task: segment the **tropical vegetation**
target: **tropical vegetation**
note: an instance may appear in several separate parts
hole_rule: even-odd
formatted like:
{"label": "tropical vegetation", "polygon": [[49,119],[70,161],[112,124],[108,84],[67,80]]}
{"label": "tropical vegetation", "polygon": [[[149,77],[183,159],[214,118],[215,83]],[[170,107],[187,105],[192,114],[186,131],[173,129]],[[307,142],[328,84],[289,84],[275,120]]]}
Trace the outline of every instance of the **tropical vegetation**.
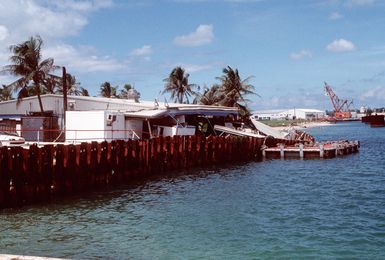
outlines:
{"label": "tropical vegetation", "polygon": [[101,84],[100,89],[100,96],[108,98],[116,98],[117,96],[117,86],[113,87],[110,82],[105,82]]}
{"label": "tropical vegetation", "polygon": [[25,96],[24,95],[30,91],[37,95],[41,112],[44,112],[42,101],[40,96],[42,92],[41,88],[45,79],[56,76],[50,73],[59,68],[58,66],[54,65],[54,61],[51,57],[43,60],[41,50],[43,42],[39,35],[35,37],[30,37],[30,39],[20,44],[13,45],[9,48],[13,55],[10,58],[11,64],[4,66],[2,70],[3,73],[7,73],[14,76],[19,77],[17,80],[9,85],[13,90],[13,91],[21,93],[18,97],[18,101]]}
{"label": "tropical vegetation", "polygon": [[246,95],[255,94],[255,87],[249,83],[251,76],[243,80],[239,77],[238,69],[234,69],[228,66],[223,69],[223,75],[217,78],[221,83],[221,87],[220,92],[222,96],[222,100],[220,101],[221,105],[233,107],[245,106],[249,100],[245,98]]}
{"label": "tropical vegetation", "polygon": [[[46,94],[63,94],[63,90],[62,86],[63,82],[62,78],[51,73],[55,71],[55,70],[61,68],[54,64],[54,58],[49,58],[42,61],[42,50],[43,42],[40,36],[35,36],[20,44],[10,46],[10,50],[13,54],[10,58],[11,64],[7,65],[2,68],[1,73],[19,77],[16,81],[8,85],[4,85],[0,90],[0,101],[8,100],[13,98],[13,94],[15,94],[19,103],[23,98],[31,96],[37,96],[39,101],[40,110],[44,113],[44,108],[41,99],[41,95]],[[88,90],[80,86],[80,84],[73,75],[67,74],[66,79],[68,95],[80,95],[87,96],[89,95]]]}
{"label": "tropical vegetation", "polygon": [[120,91],[119,98],[126,99],[129,97],[129,92],[133,89],[135,88],[130,84],[126,84],[122,87],[124,88]]}
{"label": "tropical vegetation", "polygon": [[219,84],[215,84],[210,88],[205,87],[203,93],[199,95],[198,103],[206,105],[218,105],[232,107],[238,107],[244,115],[248,115],[250,113],[247,106],[249,101],[245,96],[252,94],[259,95],[255,93],[255,87],[249,83],[251,76],[246,78],[242,80],[237,69],[227,66],[222,71],[223,75],[217,78],[220,82]]}
{"label": "tropical vegetation", "polygon": [[0,87],[0,101],[6,101],[11,100],[13,99],[12,95],[12,91],[11,87],[5,85],[2,85],[1,89]]}
{"label": "tropical vegetation", "polygon": [[178,66],[173,69],[167,78],[164,79],[165,84],[164,88],[163,93],[170,93],[173,100],[178,103],[190,103],[189,98],[197,95],[196,89],[200,88],[195,84],[190,84],[188,80],[189,74],[182,68]]}

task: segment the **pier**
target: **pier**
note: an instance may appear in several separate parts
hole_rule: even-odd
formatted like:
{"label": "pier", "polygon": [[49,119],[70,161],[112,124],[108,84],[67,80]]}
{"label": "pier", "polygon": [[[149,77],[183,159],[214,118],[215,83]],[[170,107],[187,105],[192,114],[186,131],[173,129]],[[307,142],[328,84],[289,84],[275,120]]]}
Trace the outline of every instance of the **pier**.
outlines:
{"label": "pier", "polygon": [[101,188],[130,183],[138,179],[145,179],[151,176],[162,176],[171,171],[200,166],[217,165],[262,159],[260,148],[264,140],[250,137],[190,136],[176,136],[172,137],[162,137],[145,140],[136,140],[86,143],[65,145],[61,144],[55,145],[47,145],[40,147],[35,144],[26,148],[20,147],[0,147],[0,208],[15,207],[41,202],[46,202],[56,197],[67,196]]}
{"label": "pier", "polygon": [[356,152],[359,148],[359,142],[340,141],[310,144],[293,140],[282,140],[273,138],[241,137],[230,135],[226,136],[186,136],[160,137],[144,140],[120,140],[75,144],[60,144],[39,146],[35,144],[25,147],[18,146],[10,147],[5,146],[0,148],[0,208],[15,207],[41,202],[47,202],[56,197],[73,195],[96,189],[131,183],[136,180],[149,178],[153,176],[164,176],[171,171],[203,166],[219,165],[265,159],[288,159],[301,158],[305,159],[324,158],[331,158]]}
{"label": "pier", "polygon": [[302,143],[297,144],[293,145],[278,144],[274,147],[262,146],[262,155],[264,159],[300,159],[333,158],[339,156],[347,155],[353,153],[358,152],[360,145],[359,141],[335,141],[331,142],[316,143],[311,145],[306,145]]}

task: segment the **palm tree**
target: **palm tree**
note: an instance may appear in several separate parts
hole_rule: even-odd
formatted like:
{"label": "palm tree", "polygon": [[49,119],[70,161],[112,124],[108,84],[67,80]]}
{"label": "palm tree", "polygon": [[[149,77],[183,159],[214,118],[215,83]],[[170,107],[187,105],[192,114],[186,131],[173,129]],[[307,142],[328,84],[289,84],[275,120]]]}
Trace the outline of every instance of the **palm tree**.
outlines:
{"label": "palm tree", "polygon": [[128,98],[128,94],[129,90],[133,89],[133,86],[130,84],[126,84],[122,87],[124,88],[120,91],[119,98],[126,99]]}
{"label": "palm tree", "polygon": [[89,96],[89,93],[87,89],[82,87],[80,87],[80,92],[81,94],[79,95],[84,96]]}
{"label": "palm tree", "polygon": [[[83,94],[83,90],[80,86],[80,83],[76,80],[75,76],[72,75],[68,73],[66,75],[67,93],[69,95],[81,96]],[[58,85],[58,89],[56,93],[59,94],[63,94],[62,77],[60,77],[57,79]]]}
{"label": "palm tree", "polygon": [[[19,103],[22,99],[27,97],[36,96],[36,91],[34,87],[34,85],[30,85],[24,88],[21,88],[17,93],[17,104],[19,104]],[[44,93],[43,91],[42,93]]]}
{"label": "palm tree", "polygon": [[3,84],[2,87],[1,89],[0,87],[0,101],[5,101],[12,100],[12,91],[11,87],[7,86]]}
{"label": "palm tree", "polygon": [[119,87],[112,87],[110,83],[108,82],[104,82],[100,87],[100,94],[102,97],[113,98],[117,97],[117,88]]}
{"label": "palm tree", "polygon": [[220,91],[222,100],[220,102],[221,105],[232,107],[246,107],[248,100],[244,97],[250,94],[254,94],[259,95],[254,92],[255,88],[253,85],[249,84],[249,80],[253,77],[250,76],[243,80],[240,77],[237,69],[234,69],[229,66],[223,69],[223,74],[221,77],[217,77],[221,83],[221,87]]}
{"label": "palm tree", "polygon": [[61,84],[61,78],[59,78],[60,80],[57,80],[59,79],[52,77],[50,77],[43,80],[42,85],[44,85],[44,88],[40,91],[42,91],[42,94],[58,94],[61,88],[62,88]]}
{"label": "palm tree", "polygon": [[222,99],[222,95],[220,91],[221,90],[221,86],[217,84],[215,84],[210,88],[205,87],[204,90],[203,94],[200,95],[198,99],[198,103],[205,105],[218,105]]}
{"label": "palm tree", "polygon": [[165,88],[162,93],[171,93],[171,97],[175,102],[182,103],[189,103],[189,97],[196,95],[196,92],[192,89],[196,88],[200,88],[195,84],[189,84],[188,80],[189,74],[185,73],[184,69],[178,66],[178,67],[174,68],[170,74],[168,78],[164,79],[166,83],[164,87],[166,87]]}
{"label": "palm tree", "polygon": [[[14,76],[20,77],[19,79],[9,85],[12,87],[13,91],[18,92],[22,91],[26,92],[24,89],[32,86],[36,95],[37,95],[41,112],[45,112],[43,106],[41,99],[41,85],[46,78],[52,77],[54,76],[49,73],[60,67],[54,65],[54,60],[50,58],[42,60],[41,50],[43,42],[39,35],[35,37],[32,37],[28,40],[20,44],[10,46],[10,51],[14,54],[9,58],[12,64],[4,66],[2,72],[4,72]],[[34,85],[28,85],[32,81]],[[23,96],[18,94],[19,98]],[[18,99],[19,102],[22,99]]]}

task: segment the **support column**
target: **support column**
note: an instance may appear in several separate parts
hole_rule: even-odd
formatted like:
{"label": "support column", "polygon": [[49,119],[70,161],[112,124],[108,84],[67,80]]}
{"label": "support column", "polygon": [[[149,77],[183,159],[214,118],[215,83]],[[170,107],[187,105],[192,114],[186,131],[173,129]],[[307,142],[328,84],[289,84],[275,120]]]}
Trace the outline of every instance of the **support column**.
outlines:
{"label": "support column", "polygon": [[322,144],[321,143],[319,147],[320,151],[320,158],[324,158],[324,145]]}
{"label": "support column", "polygon": [[303,159],[304,157],[304,144],[302,143],[300,143],[299,146],[300,151],[299,152],[300,158]]}
{"label": "support column", "polygon": [[280,155],[281,159],[284,159],[284,145],[282,144],[280,144],[279,148],[280,146]]}

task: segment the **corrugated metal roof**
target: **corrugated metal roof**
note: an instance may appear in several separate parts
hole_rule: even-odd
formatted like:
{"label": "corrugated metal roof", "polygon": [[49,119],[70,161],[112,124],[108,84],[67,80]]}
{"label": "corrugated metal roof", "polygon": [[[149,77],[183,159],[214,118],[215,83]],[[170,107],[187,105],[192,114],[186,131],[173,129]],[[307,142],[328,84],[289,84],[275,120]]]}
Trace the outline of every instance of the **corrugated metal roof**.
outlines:
{"label": "corrugated metal roof", "polygon": [[[88,110],[98,110],[102,109],[111,110],[118,110],[127,113],[127,116],[148,117],[154,117],[159,116],[168,111],[171,115],[188,114],[196,114],[225,116],[229,114],[235,114],[239,113],[237,108],[218,106],[212,106],[193,104],[182,104],[153,101],[146,101],[140,100],[138,103],[133,100],[101,97],[77,96],[68,96],[68,102],[76,103],[76,101],[83,101],[81,107],[75,104],[75,111],[82,111],[87,110],[88,104],[98,104],[98,105]],[[63,99],[62,95],[51,94],[41,95],[44,104],[45,102],[53,104],[52,99],[57,100],[61,100]],[[26,103],[33,100],[37,101],[37,96],[32,97],[23,98],[22,103]],[[16,99],[11,101],[0,102],[0,106],[9,103],[17,103]]]}
{"label": "corrugated metal roof", "polygon": [[226,109],[215,107],[191,107],[187,108],[186,107],[182,108],[178,108],[160,109],[145,110],[124,112],[125,117],[148,118],[154,118],[163,116],[168,115],[176,116],[177,115],[199,115],[222,116],[226,116],[230,114],[237,114],[238,110],[235,108]]}
{"label": "corrugated metal roof", "polygon": [[162,116],[168,114],[168,112],[167,111],[162,109],[163,110],[144,110],[138,111],[126,112],[123,114],[127,117],[138,118],[154,118]]}

